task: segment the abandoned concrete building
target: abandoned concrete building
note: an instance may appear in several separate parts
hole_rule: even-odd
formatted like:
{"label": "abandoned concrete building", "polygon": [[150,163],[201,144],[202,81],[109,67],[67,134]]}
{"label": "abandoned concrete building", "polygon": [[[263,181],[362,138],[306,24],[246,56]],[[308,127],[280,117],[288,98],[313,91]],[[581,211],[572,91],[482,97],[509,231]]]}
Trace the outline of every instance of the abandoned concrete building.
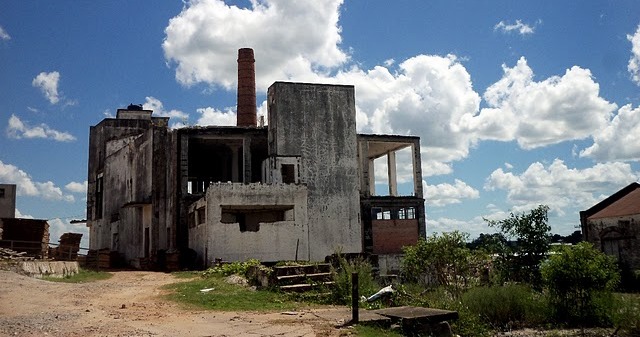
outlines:
{"label": "abandoned concrete building", "polygon": [[624,266],[634,270],[640,270],[640,184],[634,182],[615,193],[587,210],[580,212],[581,227],[583,235],[583,240],[591,243],[606,254],[612,256]]}
{"label": "abandoned concrete building", "polygon": [[[276,82],[267,90],[268,124],[257,123],[253,49],[240,49],[238,59],[238,91],[237,126],[212,126],[169,129],[167,117],[153,117],[151,111],[135,105],[117,111],[116,118],[108,118],[91,127],[89,148],[87,225],[90,229],[90,249],[108,249],[118,252],[127,263],[139,267],[158,264],[160,253],[172,251],[195,251],[199,265],[209,266],[216,259],[235,261],[255,258],[264,261],[293,260],[322,260],[337,250],[346,253],[399,254],[403,246],[413,244],[426,235],[419,138],[412,136],[356,134],[355,87],[347,85]],[[410,151],[413,192],[409,195],[399,196],[396,169],[396,151]],[[376,195],[375,188],[374,159],[387,158],[388,195]]]}

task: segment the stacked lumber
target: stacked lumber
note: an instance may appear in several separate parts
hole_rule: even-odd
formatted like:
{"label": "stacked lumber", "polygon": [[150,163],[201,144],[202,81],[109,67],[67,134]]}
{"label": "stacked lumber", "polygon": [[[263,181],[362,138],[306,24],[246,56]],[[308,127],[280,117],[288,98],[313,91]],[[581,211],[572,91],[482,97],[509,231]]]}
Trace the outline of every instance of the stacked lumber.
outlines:
{"label": "stacked lumber", "polygon": [[58,260],[64,260],[73,261],[77,259],[78,253],[80,246],[80,242],[82,237],[82,233],[64,233],[60,238],[58,247],[54,251],[54,258]]}
{"label": "stacked lumber", "polygon": [[13,250],[6,248],[0,248],[0,260],[8,260],[21,261],[32,260],[35,258],[27,256],[26,257],[27,252],[17,252]]}

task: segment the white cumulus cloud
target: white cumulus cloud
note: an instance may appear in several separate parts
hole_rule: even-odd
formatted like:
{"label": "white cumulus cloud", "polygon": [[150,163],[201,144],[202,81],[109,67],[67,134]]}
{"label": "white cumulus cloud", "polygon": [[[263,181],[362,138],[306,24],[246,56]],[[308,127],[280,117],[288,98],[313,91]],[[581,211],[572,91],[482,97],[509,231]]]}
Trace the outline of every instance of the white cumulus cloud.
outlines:
{"label": "white cumulus cloud", "polygon": [[228,108],[224,111],[218,110],[214,108],[210,107],[196,109],[198,110],[196,111],[201,114],[197,121],[197,125],[205,126],[209,125],[218,126],[235,126],[237,121],[236,114],[231,108]]}
{"label": "white cumulus cloud", "polygon": [[173,118],[173,122],[171,125],[172,128],[175,128],[184,126],[190,115],[182,111],[173,109],[169,111],[165,110],[163,103],[158,99],[148,95],[145,99],[145,103],[143,103],[143,109],[148,110],[153,110],[153,115],[159,117],[168,117]]}
{"label": "white cumulus cloud", "polygon": [[610,161],[621,160],[625,161],[640,160],[640,107],[634,108],[629,104],[620,108],[617,114],[606,127],[593,135],[594,144],[580,152],[580,157],[590,157],[600,161]]}
{"label": "white cumulus cloud", "polygon": [[32,86],[39,88],[45,96],[48,101],[52,104],[56,104],[59,102],[60,98],[58,91],[58,84],[60,79],[60,75],[58,71],[54,71],[49,73],[45,72],[42,72],[35,77],[32,82]]}
{"label": "white cumulus cloud", "polygon": [[479,191],[468,185],[464,182],[458,179],[455,179],[454,184],[445,183],[434,185],[429,185],[423,182],[424,187],[424,194],[428,205],[438,207],[447,205],[460,203],[464,199],[475,199],[479,198]]}
{"label": "white cumulus cloud", "polygon": [[82,182],[71,182],[66,185],[65,184],[65,189],[73,193],[86,193],[87,191],[88,183],[86,180]]}
{"label": "white cumulus cloud", "polygon": [[639,25],[634,35],[627,35],[627,39],[632,43],[632,49],[631,51],[632,55],[629,61],[628,66],[628,71],[630,72],[632,79],[636,84],[640,85],[640,25]]}
{"label": "white cumulus cloud", "polygon": [[80,245],[80,247],[85,248],[89,248],[89,233],[88,229],[84,223],[78,223],[72,224],[69,222],[73,219],[68,219],[54,218],[47,221],[49,225],[50,239],[50,243],[58,243],[61,236],[65,233],[78,233],[83,234]]}
{"label": "white cumulus cloud", "polygon": [[535,208],[541,204],[549,205],[553,211],[562,217],[568,210],[585,209],[592,206],[601,200],[603,191],[608,191],[612,193],[638,179],[638,173],[633,171],[629,164],[620,162],[600,163],[592,167],[582,169],[570,168],[560,159],[555,159],[550,165],[546,166],[539,162],[532,163],[523,173],[504,172],[501,167],[493,171],[486,181],[484,189],[492,191],[501,189],[507,193],[507,201],[512,205],[515,211],[523,211]]}
{"label": "white cumulus cloud", "polygon": [[176,79],[185,86],[201,82],[221,86],[228,89],[233,88],[237,80],[236,68],[237,50],[244,47],[253,47],[257,59],[256,66],[257,89],[263,91],[275,80],[311,78],[318,69],[338,66],[348,60],[348,55],[339,48],[341,40],[340,29],[338,25],[340,0],[335,0],[304,2],[283,0],[251,0],[251,8],[239,8],[219,0],[189,0],[180,14],[171,19],[165,30],[166,36],[162,46],[167,60],[176,66]]}
{"label": "white cumulus cloud", "polygon": [[74,136],[69,133],[55,130],[45,124],[42,124],[34,126],[29,125],[21,120],[20,118],[12,114],[8,122],[8,126],[6,130],[8,137],[16,139],[21,139],[25,138],[29,139],[36,138],[50,139],[61,142],[69,142],[77,140]]}
{"label": "white cumulus cloud", "polygon": [[501,21],[494,26],[494,31],[500,31],[504,33],[508,33],[515,32],[521,35],[533,34],[535,30],[535,24],[534,26],[524,23],[520,20],[516,20],[515,23],[510,24],[504,21]]}
{"label": "white cumulus cloud", "polygon": [[0,26],[0,40],[10,40],[11,38],[10,36],[2,26]]}
{"label": "white cumulus cloud", "polygon": [[512,69],[503,65],[504,75],[500,80],[489,87],[483,96],[489,107],[484,109],[476,116],[464,116],[463,127],[476,134],[478,138],[505,141],[515,140],[523,149],[532,149],[569,140],[585,139],[605,127],[617,106],[599,96],[599,84],[595,82],[589,70],[574,66],[566,71],[563,76],[554,76],[538,82],[534,81],[533,71],[528,65],[523,56]]}
{"label": "white cumulus cloud", "polygon": [[71,195],[65,195],[60,188],[50,181],[44,182],[36,182],[25,172],[13,165],[4,163],[0,160],[0,181],[17,185],[17,190],[16,192],[18,196],[28,196],[39,197],[51,200],[62,200],[70,202],[74,202],[75,198]]}

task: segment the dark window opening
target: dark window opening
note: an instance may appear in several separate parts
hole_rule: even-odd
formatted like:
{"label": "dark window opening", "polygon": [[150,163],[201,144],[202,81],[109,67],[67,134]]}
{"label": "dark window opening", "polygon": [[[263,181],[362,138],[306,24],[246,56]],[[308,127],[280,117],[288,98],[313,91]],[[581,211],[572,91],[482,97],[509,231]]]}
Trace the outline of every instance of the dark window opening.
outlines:
{"label": "dark window opening", "polygon": [[197,225],[202,224],[206,222],[206,211],[205,207],[201,207],[196,210],[197,216]]}
{"label": "dark window opening", "polygon": [[144,228],[144,257],[147,258],[149,257],[150,245],[150,237],[149,228],[147,227],[148,228]]}
{"label": "dark window opening", "polygon": [[118,233],[113,233],[112,236],[112,250],[114,251],[118,251],[119,249],[119,240]]}
{"label": "dark window opening", "polygon": [[95,206],[95,218],[97,219],[101,219],[103,215],[103,177],[99,176],[96,181]]}
{"label": "dark window opening", "polygon": [[291,164],[282,164],[281,167],[282,182],[286,184],[291,184],[295,183],[295,165]]}
{"label": "dark window opening", "polygon": [[238,223],[240,231],[243,232],[247,231],[256,232],[260,230],[260,223],[273,223],[281,221],[293,221],[293,206],[287,206],[287,208],[270,208],[267,205],[266,208],[228,208],[222,207],[221,220],[222,223],[233,224]]}
{"label": "dark window opening", "polygon": [[4,188],[0,188],[0,198],[5,198],[5,190]]}

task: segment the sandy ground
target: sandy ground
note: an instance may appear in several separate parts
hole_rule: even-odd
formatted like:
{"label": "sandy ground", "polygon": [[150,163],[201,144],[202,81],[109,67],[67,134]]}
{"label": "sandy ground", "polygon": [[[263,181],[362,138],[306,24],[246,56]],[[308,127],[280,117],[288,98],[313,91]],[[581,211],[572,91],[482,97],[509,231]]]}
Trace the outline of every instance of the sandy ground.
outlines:
{"label": "sandy ground", "polygon": [[350,334],[347,328],[339,329],[335,327],[349,317],[349,308],[316,309],[297,312],[286,312],[266,313],[202,311],[185,309],[178,304],[163,299],[161,285],[183,281],[165,273],[130,271],[115,272],[113,277],[107,280],[80,284],[70,284],[45,281],[24,276],[9,271],[0,271],[0,336],[283,336],[287,337],[302,336],[341,336]]}

